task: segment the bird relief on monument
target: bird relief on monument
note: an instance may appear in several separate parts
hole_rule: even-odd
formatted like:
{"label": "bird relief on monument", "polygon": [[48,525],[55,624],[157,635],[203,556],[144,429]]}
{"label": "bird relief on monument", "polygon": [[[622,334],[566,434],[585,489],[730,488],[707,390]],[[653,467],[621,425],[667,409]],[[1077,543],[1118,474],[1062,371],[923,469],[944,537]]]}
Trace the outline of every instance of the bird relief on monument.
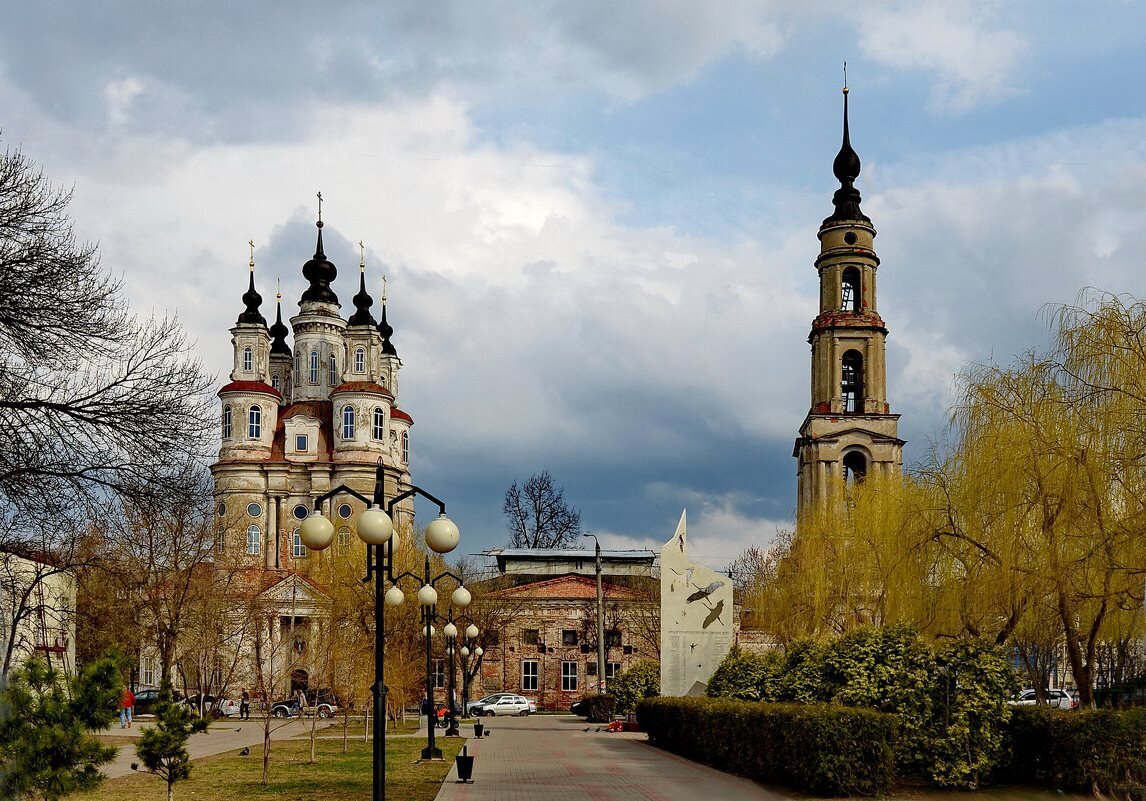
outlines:
{"label": "bird relief on monument", "polygon": [[703,695],[709,679],[730,648],[733,640],[733,604],[731,580],[715,571],[691,561],[687,556],[686,513],[682,512],[675,534],[661,549],[661,694],[667,696]]}

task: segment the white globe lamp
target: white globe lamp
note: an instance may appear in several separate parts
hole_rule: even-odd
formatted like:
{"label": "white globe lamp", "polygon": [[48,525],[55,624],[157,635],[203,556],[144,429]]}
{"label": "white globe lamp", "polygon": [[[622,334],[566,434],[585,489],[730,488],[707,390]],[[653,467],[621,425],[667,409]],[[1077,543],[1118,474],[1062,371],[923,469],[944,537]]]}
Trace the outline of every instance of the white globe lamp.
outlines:
{"label": "white globe lamp", "polygon": [[450,622],[444,626],[443,631],[444,636],[452,640],[457,637],[457,628],[454,623]]}
{"label": "white globe lamp", "polygon": [[393,533],[393,524],[386,512],[379,508],[371,505],[359,515],[357,523],[357,533],[359,538],[368,545],[382,545],[389,541]]}
{"label": "white globe lamp", "polygon": [[333,539],[334,527],[332,523],[317,510],[312,510],[299,528],[299,538],[303,545],[312,551],[320,551],[329,547]]}
{"label": "white globe lamp", "polygon": [[472,594],[463,586],[459,586],[453,591],[451,598],[453,605],[460,608],[465,608],[469,606],[472,600]]}
{"label": "white globe lamp", "polygon": [[394,607],[400,606],[404,603],[405,597],[402,591],[397,586],[393,586],[384,594],[384,600],[385,604]]}
{"label": "white globe lamp", "polygon": [[423,606],[432,606],[436,604],[439,596],[433,586],[429,584],[424,584],[418,591],[417,595],[419,603]]}
{"label": "white globe lamp", "polygon": [[478,637],[479,631],[478,627],[474,624],[470,624],[465,631],[465,636],[469,639],[474,639]]}
{"label": "white globe lamp", "polygon": [[441,554],[451,552],[458,544],[460,535],[457,527],[445,514],[441,514],[427,526],[425,534],[426,544],[435,552]]}

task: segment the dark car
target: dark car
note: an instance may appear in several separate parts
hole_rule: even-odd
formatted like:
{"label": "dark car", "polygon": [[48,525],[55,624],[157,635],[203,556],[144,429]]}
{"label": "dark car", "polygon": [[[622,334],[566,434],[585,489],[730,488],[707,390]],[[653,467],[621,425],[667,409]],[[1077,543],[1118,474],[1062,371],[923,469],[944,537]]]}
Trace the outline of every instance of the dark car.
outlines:
{"label": "dark car", "polygon": [[570,712],[575,715],[583,716],[587,716],[589,712],[589,703],[588,699],[583,699],[573,703],[570,708]]}
{"label": "dark car", "polygon": [[[149,715],[155,713],[155,708],[159,699],[159,689],[141,689],[135,693],[135,698],[134,715]],[[181,701],[183,698],[182,694],[177,691],[173,691],[172,699],[177,702]]]}

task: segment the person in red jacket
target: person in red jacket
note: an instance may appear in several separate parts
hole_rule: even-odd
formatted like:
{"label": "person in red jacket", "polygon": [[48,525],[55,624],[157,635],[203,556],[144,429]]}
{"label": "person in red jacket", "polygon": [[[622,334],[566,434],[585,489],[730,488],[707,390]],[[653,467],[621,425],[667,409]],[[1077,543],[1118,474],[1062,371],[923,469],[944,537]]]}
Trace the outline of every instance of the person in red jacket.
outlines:
{"label": "person in red jacket", "polygon": [[130,729],[132,722],[132,713],[135,702],[135,698],[130,688],[125,688],[124,692],[121,698],[120,711],[120,715],[121,729],[126,727]]}

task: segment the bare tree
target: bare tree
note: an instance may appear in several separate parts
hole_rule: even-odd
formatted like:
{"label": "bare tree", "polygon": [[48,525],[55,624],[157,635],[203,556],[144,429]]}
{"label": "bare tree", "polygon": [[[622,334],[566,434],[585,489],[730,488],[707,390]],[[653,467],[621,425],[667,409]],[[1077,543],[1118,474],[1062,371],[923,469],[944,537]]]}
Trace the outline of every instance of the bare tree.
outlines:
{"label": "bare tree", "polygon": [[509,547],[524,548],[561,548],[570,546],[581,534],[580,512],[563,501],[563,488],[556,486],[550,472],[544,471],[532,476],[521,486],[515,480],[506,491],[503,508],[510,534]]}
{"label": "bare tree", "polygon": [[161,497],[188,461],[202,456],[216,414],[208,391],[213,382],[193,354],[176,320],[139,321],[128,312],[119,284],[100,267],[95,244],[77,242],[66,212],[72,193],[56,187],[17,149],[0,153],[0,297],[5,298],[0,314],[0,430],[6,446],[0,454],[0,531],[25,531],[35,521],[51,520],[61,538],[73,535],[107,508],[107,494]]}

